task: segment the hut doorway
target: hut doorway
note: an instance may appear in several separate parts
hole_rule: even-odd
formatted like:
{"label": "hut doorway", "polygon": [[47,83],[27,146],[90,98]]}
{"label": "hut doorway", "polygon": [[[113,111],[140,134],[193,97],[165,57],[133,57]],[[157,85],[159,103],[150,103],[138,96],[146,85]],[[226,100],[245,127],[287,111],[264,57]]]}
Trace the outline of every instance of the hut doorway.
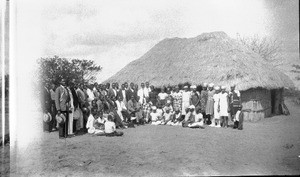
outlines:
{"label": "hut doorway", "polygon": [[275,107],[276,101],[276,91],[277,90],[273,89],[271,91],[271,114],[275,114],[276,110],[275,112],[276,108],[275,110],[276,105]]}

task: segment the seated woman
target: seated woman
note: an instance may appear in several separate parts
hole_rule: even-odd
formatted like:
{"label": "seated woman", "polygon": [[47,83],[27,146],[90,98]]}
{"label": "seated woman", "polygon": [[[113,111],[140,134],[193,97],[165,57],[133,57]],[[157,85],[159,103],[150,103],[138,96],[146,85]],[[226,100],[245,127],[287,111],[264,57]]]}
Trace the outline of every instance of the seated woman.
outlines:
{"label": "seated woman", "polygon": [[196,109],[196,113],[195,117],[194,122],[192,122],[189,124],[188,125],[189,128],[202,128],[203,130],[203,127],[204,129],[203,124],[204,119],[203,121],[203,115],[202,115],[200,107]]}
{"label": "seated woman", "polygon": [[108,116],[107,120],[104,125],[105,129],[105,135],[109,137],[116,136],[122,136],[123,134],[123,132],[117,132],[116,130],[116,126],[114,122],[113,117],[111,114],[108,114]]}
{"label": "seated woman", "polygon": [[174,125],[174,123],[172,121],[172,116],[171,109],[170,108],[166,108],[164,113],[163,116],[162,123],[160,124],[165,125]]}
{"label": "seated woman", "polygon": [[171,101],[168,100],[166,104],[163,109],[164,112],[166,112],[166,109],[169,109],[172,114],[173,112],[173,108],[171,104]]}
{"label": "seated woman", "polygon": [[100,129],[100,124],[96,123],[98,122],[97,110],[98,109],[93,107],[91,111],[91,115],[90,113],[88,119],[86,126],[87,130],[88,128],[88,133],[91,134],[100,134],[104,132],[104,131]]}
{"label": "seated woman", "polygon": [[194,105],[190,105],[192,106],[189,106],[189,112],[187,112],[187,115],[186,113],[185,118],[182,122],[182,127],[188,127],[189,124],[194,122],[195,120],[195,116],[196,114],[194,110],[195,110],[195,106]]}
{"label": "seated woman", "polygon": [[181,113],[180,110],[181,109],[175,108],[175,113],[173,115],[173,119],[174,125],[181,125],[182,119]]}
{"label": "seated woman", "polygon": [[150,114],[151,124],[153,125],[157,125],[161,124],[161,119],[160,121],[161,117],[160,113],[158,113],[156,108],[154,105],[152,108],[152,112]]}

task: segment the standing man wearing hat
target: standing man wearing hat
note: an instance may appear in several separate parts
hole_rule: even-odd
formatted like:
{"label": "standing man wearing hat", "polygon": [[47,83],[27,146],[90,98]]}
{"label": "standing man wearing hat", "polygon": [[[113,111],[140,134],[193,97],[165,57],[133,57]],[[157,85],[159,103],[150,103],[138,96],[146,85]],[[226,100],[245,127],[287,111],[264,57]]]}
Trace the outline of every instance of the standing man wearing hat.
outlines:
{"label": "standing man wearing hat", "polygon": [[68,127],[67,125],[69,121],[69,117],[70,101],[70,94],[67,88],[66,87],[65,79],[62,79],[60,83],[60,84],[59,88],[58,86],[55,92],[55,103],[57,111],[57,115],[60,116],[63,114],[63,116],[61,116],[66,118],[66,120],[60,123],[59,126],[59,138],[66,138],[68,134],[67,135],[68,129],[67,131]]}

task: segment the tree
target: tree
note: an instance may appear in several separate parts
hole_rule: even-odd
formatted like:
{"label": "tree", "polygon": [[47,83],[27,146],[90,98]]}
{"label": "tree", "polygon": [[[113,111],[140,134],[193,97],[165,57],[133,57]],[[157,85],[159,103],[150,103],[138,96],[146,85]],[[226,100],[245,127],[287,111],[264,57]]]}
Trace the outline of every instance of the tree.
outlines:
{"label": "tree", "polygon": [[274,61],[274,60],[279,58],[281,54],[282,49],[281,48],[282,42],[277,39],[273,39],[265,37],[260,37],[257,35],[256,35],[252,37],[241,37],[238,33],[237,35],[237,40],[243,44],[247,46],[253,51],[258,54],[264,59],[267,61]]}
{"label": "tree", "polygon": [[[291,72],[300,74],[300,65],[294,65],[296,64],[292,65],[294,68],[295,69],[291,70]],[[296,79],[299,80],[300,80],[300,76],[296,76]]]}
{"label": "tree", "polygon": [[39,62],[39,66],[40,78],[41,83],[53,83],[57,84],[62,78],[66,79],[68,81],[74,80],[77,82],[75,83],[80,83],[85,84],[93,82],[96,78],[95,75],[96,77],[97,72],[101,71],[102,67],[95,64],[94,61],[90,60],[71,59],[61,58],[57,56],[52,57],[54,58],[40,58],[38,62]]}

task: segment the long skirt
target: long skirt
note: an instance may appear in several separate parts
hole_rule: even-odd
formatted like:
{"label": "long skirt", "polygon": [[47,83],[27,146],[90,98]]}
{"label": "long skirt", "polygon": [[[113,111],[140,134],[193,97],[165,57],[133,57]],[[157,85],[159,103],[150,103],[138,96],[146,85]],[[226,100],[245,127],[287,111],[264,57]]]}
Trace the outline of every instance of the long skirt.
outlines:
{"label": "long skirt", "polygon": [[72,135],[73,133],[73,110],[72,113],[69,114],[68,128],[68,135]]}
{"label": "long skirt", "polygon": [[187,113],[186,114],[186,109],[189,108],[190,104],[189,101],[183,101],[182,104],[182,115],[186,115]]}
{"label": "long skirt", "polygon": [[213,99],[208,99],[207,101],[206,110],[207,111],[205,111],[207,115],[210,114],[208,115],[213,115],[214,111],[214,103]]}

